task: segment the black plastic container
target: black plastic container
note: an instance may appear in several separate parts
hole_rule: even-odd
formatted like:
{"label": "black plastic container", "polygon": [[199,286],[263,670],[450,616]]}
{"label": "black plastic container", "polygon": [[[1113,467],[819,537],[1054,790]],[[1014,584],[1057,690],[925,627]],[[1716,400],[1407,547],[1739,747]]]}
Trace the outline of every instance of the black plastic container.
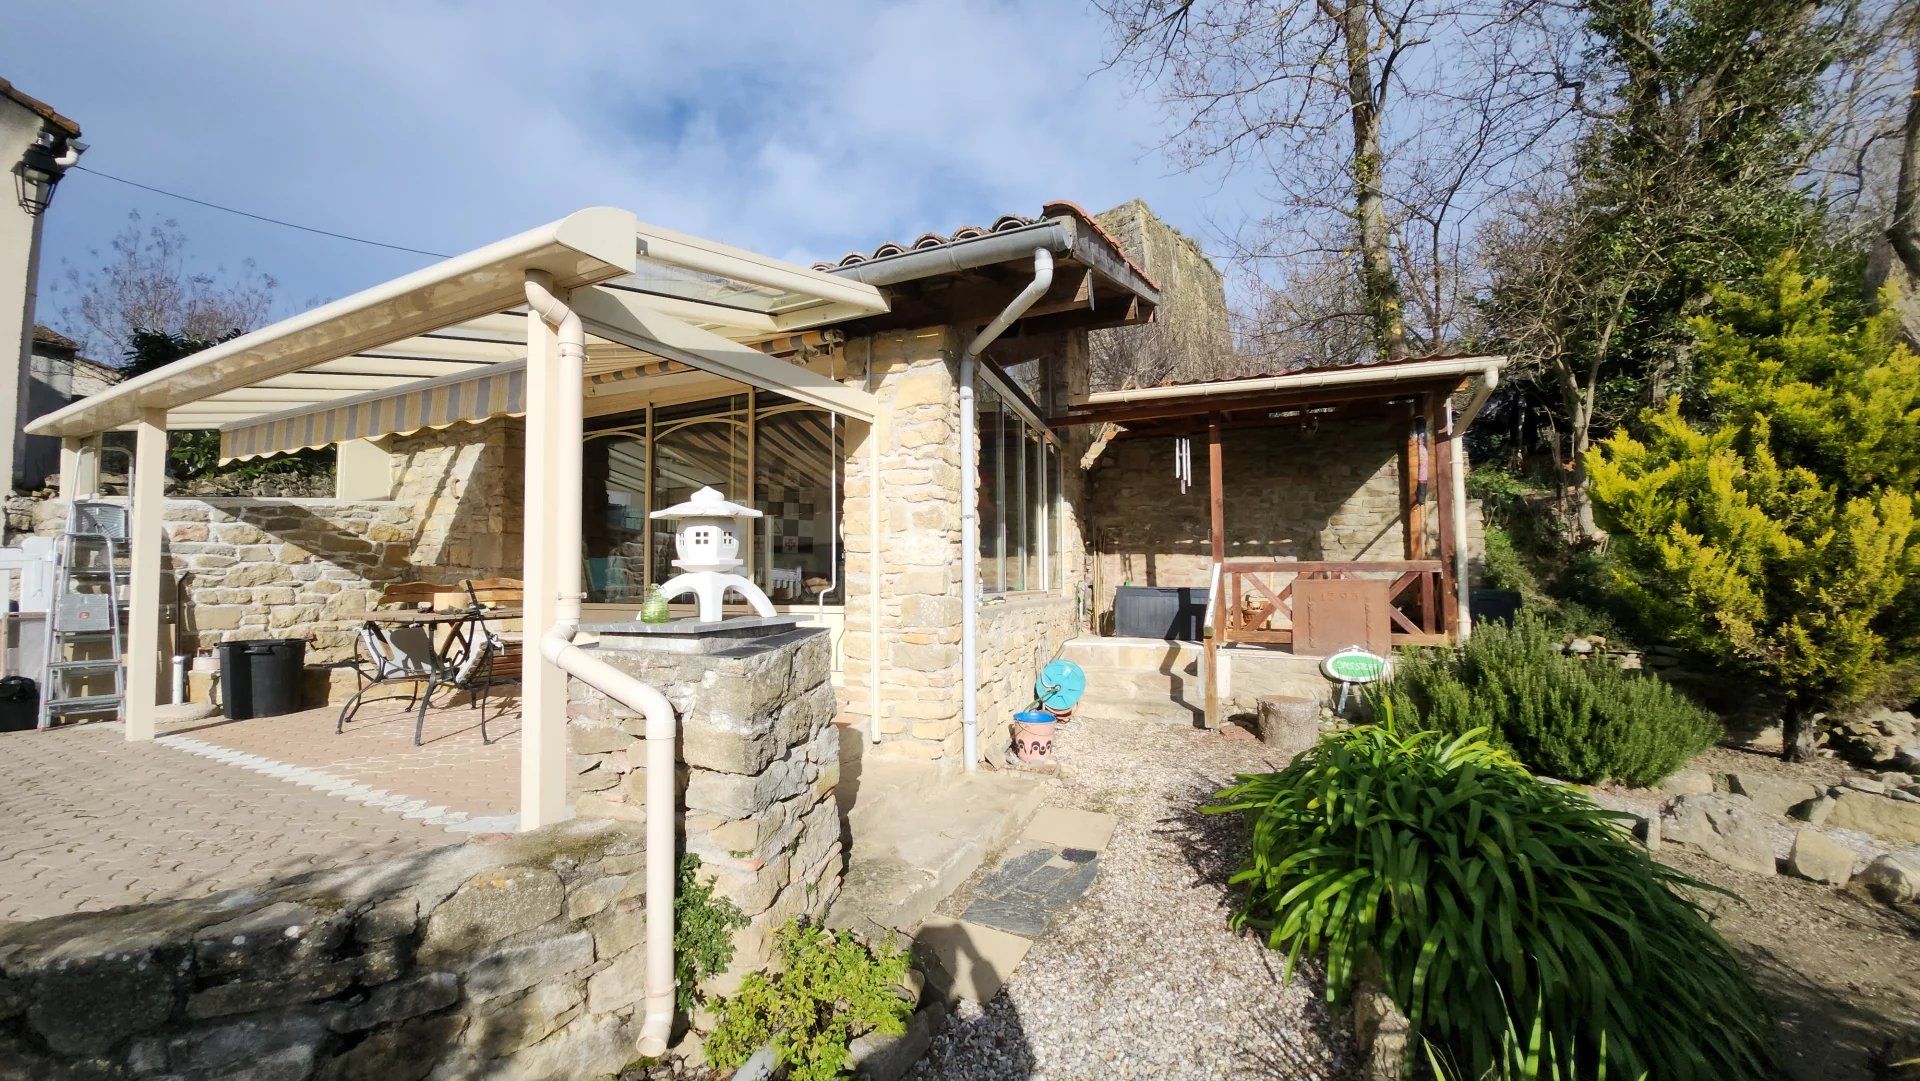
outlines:
{"label": "black plastic container", "polygon": [[223,642],[218,645],[223,712],[227,719],[244,719],[276,716],[298,711],[301,706],[304,660],[306,641],[297,639],[263,639]]}
{"label": "black plastic container", "polygon": [[38,688],[32,679],[22,676],[0,677],[0,732],[23,731],[35,728],[37,724],[38,702]]}
{"label": "black plastic container", "polygon": [[1116,590],[1115,609],[1115,636],[1184,641],[1201,641],[1207,590],[1203,587],[1165,587],[1121,586]]}

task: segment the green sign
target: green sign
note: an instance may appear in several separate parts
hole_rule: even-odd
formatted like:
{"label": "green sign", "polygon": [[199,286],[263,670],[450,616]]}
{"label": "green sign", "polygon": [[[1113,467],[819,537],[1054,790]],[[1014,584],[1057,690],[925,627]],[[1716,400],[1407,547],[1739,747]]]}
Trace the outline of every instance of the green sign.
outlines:
{"label": "green sign", "polygon": [[1321,669],[1325,675],[1332,679],[1347,683],[1369,683],[1388,676],[1390,665],[1387,659],[1353,646],[1329,656],[1322,661]]}

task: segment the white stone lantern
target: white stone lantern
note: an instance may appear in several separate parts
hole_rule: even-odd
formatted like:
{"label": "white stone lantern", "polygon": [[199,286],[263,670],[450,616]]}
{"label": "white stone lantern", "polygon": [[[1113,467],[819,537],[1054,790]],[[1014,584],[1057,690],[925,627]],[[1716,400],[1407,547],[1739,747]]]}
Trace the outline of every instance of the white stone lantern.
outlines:
{"label": "white stone lantern", "polygon": [[661,592],[668,601],[691,592],[697,598],[699,622],[719,622],[722,618],[722,599],[728,590],[738,593],[760,616],[773,617],[776,611],[765,593],[744,576],[731,572],[743,564],[737,556],[746,521],[763,516],[761,511],[728,502],[720,492],[711,487],[702,487],[686,502],[651,513],[650,518],[676,521],[674,566],[684,571],[660,586]]}

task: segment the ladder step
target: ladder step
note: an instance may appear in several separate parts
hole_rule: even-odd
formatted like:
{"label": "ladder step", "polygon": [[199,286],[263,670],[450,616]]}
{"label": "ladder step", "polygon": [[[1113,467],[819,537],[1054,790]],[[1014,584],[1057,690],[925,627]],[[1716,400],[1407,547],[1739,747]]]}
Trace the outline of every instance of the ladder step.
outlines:
{"label": "ladder step", "polygon": [[81,630],[65,629],[56,629],[54,633],[56,637],[65,638],[92,638],[116,634],[116,628],[102,628]]}
{"label": "ladder step", "polygon": [[105,659],[94,660],[70,660],[49,662],[46,667],[50,672],[109,671],[120,667],[120,661]]}
{"label": "ladder step", "polygon": [[119,694],[107,694],[63,699],[55,698],[45,700],[44,704],[49,711],[57,713],[70,712],[118,710],[122,700]]}

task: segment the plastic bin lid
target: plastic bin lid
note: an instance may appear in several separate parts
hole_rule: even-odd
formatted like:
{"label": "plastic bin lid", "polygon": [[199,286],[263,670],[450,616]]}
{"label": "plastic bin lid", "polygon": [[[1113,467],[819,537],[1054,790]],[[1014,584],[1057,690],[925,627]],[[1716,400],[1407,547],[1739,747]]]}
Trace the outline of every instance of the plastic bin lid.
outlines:
{"label": "plastic bin lid", "polygon": [[1035,683],[1035,692],[1043,706],[1058,709],[1072,708],[1083,696],[1086,690],[1086,676],[1084,670],[1072,660],[1059,659],[1051,662],[1044,667]]}

